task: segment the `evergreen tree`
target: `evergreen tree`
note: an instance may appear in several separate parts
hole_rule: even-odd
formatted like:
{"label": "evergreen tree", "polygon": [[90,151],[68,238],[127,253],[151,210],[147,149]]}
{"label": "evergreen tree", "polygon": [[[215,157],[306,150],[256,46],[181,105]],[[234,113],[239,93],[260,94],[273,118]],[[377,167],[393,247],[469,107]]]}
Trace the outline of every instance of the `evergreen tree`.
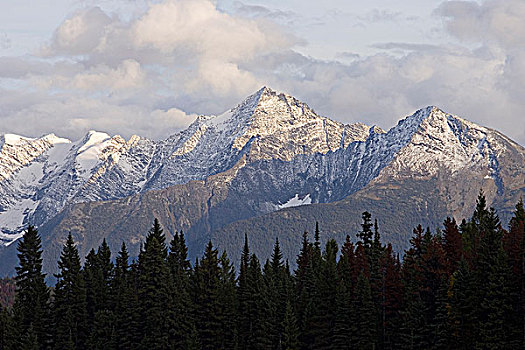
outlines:
{"label": "evergreen tree", "polygon": [[513,344],[512,330],[508,324],[508,318],[512,313],[512,303],[510,297],[509,274],[510,270],[507,263],[507,258],[502,246],[498,250],[497,255],[488,277],[488,285],[487,292],[481,302],[480,307],[482,315],[486,315],[486,322],[480,322],[480,336],[476,344],[476,349],[509,349],[516,348],[517,344]]}
{"label": "evergreen tree", "polygon": [[57,282],[55,287],[54,304],[54,325],[55,331],[54,344],[54,348],[58,350],[75,348],[84,350],[88,334],[86,328],[87,319],[86,302],[86,290],[77,248],[70,233],[64,246],[58,262],[59,273],[55,275]]}
{"label": "evergreen tree", "polygon": [[166,349],[169,345],[169,331],[171,322],[169,313],[170,307],[169,289],[170,285],[169,274],[167,259],[168,254],[163,231],[157,219],[155,219],[154,224],[147,235],[143,250],[140,251],[138,261],[139,284],[138,289],[138,294],[140,305],[142,338],[140,345],[140,349]]}
{"label": "evergreen tree", "polygon": [[444,350],[452,348],[454,344],[453,344],[451,336],[451,327],[448,309],[448,287],[447,278],[443,276],[436,300],[436,304],[437,304],[431,330],[431,339],[433,340],[430,346],[432,349],[439,350]]}
{"label": "evergreen tree", "polygon": [[512,307],[512,314],[509,327],[515,331],[513,335],[514,341],[519,343],[525,346],[525,253],[525,212],[522,198],[516,205],[514,215],[510,220],[509,231],[504,233],[503,242],[505,251],[508,257],[508,264],[511,269],[510,280],[510,291],[513,300]]}
{"label": "evergreen tree", "polygon": [[381,337],[384,349],[396,349],[401,347],[399,327],[401,323],[401,313],[403,302],[403,287],[400,274],[401,266],[398,258],[394,257],[391,245],[389,243],[380,262],[382,278],[381,307],[381,318],[382,328]]}
{"label": "evergreen tree", "polygon": [[408,349],[418,349],[422,348],[425,341],[425,306],[421,297],[422,281],[423,279],[421,267],[421,257],[424,253],[423,244],[423,228],[419,225],[414,231],[414,236],[410,239],[411,246],[405,253],[401,274],[404,288],[403,305],[403,309],[401,313],[401,339],[403,343],[402,347]]}
{"label": "evergreen tree", "polygon": [[289,284],[289,277],[285,268],[278,238],[276,239],[270,262],[265,266],[263,278],[267,294],[266,298],[268,302],[268,307],[266,316],[268,319],[268,337],[270,340],[272,349],[278,349],[279,345],[282,341],[283,325],[284,316],[286,311],[286,304],[290,297]]}
{"label": "evergreen tree", "polygon": [[457,268],[463,252],[463,247],[461,235],[455,219],[447,217],[448,218],[444,221],[443,242],[443,246],[446,258],[446,262],[447,266],[446,268],[449,275],[453,273]]}
{"label": "evergreen tree", "polygon": [[457,271],[453,274],[451,283],[450,314],[452,329],[452,341],[457,349],[471,349],[476,342],[478,325],[476,315],[476,310],[479,304],[477,296],[475,277],[465,257],[460,260]]}
{"label": "evergreen tree", "polygon": [[358,231],[357,237],[362,243],[366,250],[370,249],[372,245],[373,239],[373,234],[372,229],[373,225],[371,219],[371,215],[370,213],[366,211],[362,213],[362,219],[363,221],[361,225],[362,229],[359,233]]}
{"label": "evergreen tree", "polygon": [[185,242],[184,234],[181,232],[175,234],[173,239],[170,244],[170,250],[168,258],[168,262],[170,273],[171,288],[172,317],[173,323],[170,328],[170,344],[177,348],[188,348],[192,342],[191,337],[192,331],[194,327],[193,308],[189,293],[189,289],[191,270],[191,265],[187,257],[188,249]]}
{"label": "evergreen tree", "polygon": [[265,349],[270,347],[271,341],[268,336],[269,324],[270,320],[268,316],[267,311],[269,306],[268,295],[263,279],[260,263],[256,255],[252,254],[250,258],[247,274],[248,290],[249,300],[248,298],[249,321],[249,326],[250,332],[247,341],[247,345],[249,349]]}
{"label": "evergreen tree", "polygon": [[88,323],[88,327],[90,335],[88,344],[90,348],[95,349],[107,346],[111,341],[113,337],[114,325],[114,317],[110,303],[111,286],[114,270],[114,266],[111,260],[111,251],[105,239],[103,241],[96,253],[92,249],[86,258],[86,262],[84,266],[84,272],[86,287],[86,292]]}
{"label": "evergreen tree", "polygon": [[16,349],[17,343],[16,345],[16,341],[18,336],[18,332],[16,332],[16,328],[13,324],[12,316],[9,312],[7,308],[0,306],[0,349],[7,349],[5,350]]}
{"label": "evergreen tree", "polygon": [[361,273],[358,277],[353,305],[353,312],[355,315],[355,322],[352,328],[353,342],[358,349],[375,349],[377,340],[374,336],[376,328],[375,320],[376,321],[374,306],[371,293],[370,284],[365,275]]}
{"label": "evergreen tree", "polygon": [[335,240],[332,239],[327,242],[324,252],[319,274],[317,276],[315,284],[315,303],[320,306],[314,309],[315,312],[312,317],[312,329],[314,337],[314,342],[313,344],[315,349],[331,349],[332,331],[335,325],[336,317],[335,313],[337,306],[336,299],[338,279],[337,270],[337,260],[338,246]]}
{"label": "evergreen tree", "polygon": [[331,336],[331,348],[334,350],[349,350],[353,348],[352,327],[355,323],[355,314],[353,313],[352,302],[352,293],[347,288],[346,284],[342,282],[338,284],[336,294],[336,308],[334,326]]}
{"label": "evergreen tree", "polygon": [[295,274],[296,284],[296,296],[297,300],[296,307],[296,311],[299,327],[299,343],[301,349],[312,349],[315,337],[315,329],[313,329],[313,318],[316,313],[316,309],[319,305],[315,301],[316,294],[315,285],[318,272],[317,269],[317,255],[316,250],[313,244],[309,242],[307,232],[304,231],[302,247],[297,259],[297,269]]}
{"label": "evergreen tree", "polygon": [[117,256],[116,261],[115,272],[111,287],[111,291],[112,309],[115,315],[114,324],[115,329],[113,335],[114,338],[111,343],[115,349],[121,350],[133,348],[136,344],[136,336],[139,332],[138,325],[139,321],[137,291],[135,287],[135,280],[130,269],[129,262],[129,255],[124,241]]}
{"label": "evergreen tree", "polygon": [[41,240],[36,229],[33,226],[29,225],[23,237],[19,242],[17,247],[18,251],[19,265],[16,269],[16,298],[13,308],[16,332],[21,336],[25,335],[29,336],[24,340],[30,344],[36,344],[36,348],[45,349],[50,346],[50,332],[51,316],[49,302],[49,292],[45,282],[45,274],[42,273],[42,255]]}
{"label": "evergreen tree", "polygon": [[205,350],[221,349],[221,335],[222,327],[221,306],[219,302],[219,280],[220,270],[217,251],[213,246],[211,240],[206,247],[204,255],[200,262],[196,262],[194,276],[196,317],[196,327],[199,334],[201,348]]}
{"label": "evergreen tree", "polygon": [[242,350],[249,348],[247,342],[250,336],[251,329],[250,308],[250,301],[248,281],[248,270],[250,257],[250,253],[247,234],[245,236],[243,250],[241,255],[240,268],[238,279],[237,297],[238,301],[238,326],[239,348]]}
{"label": "evergreen tree", "polygon": [[299,330],[297,324],[296,317],[294,312],[290,301],[287,301],[285,311],[282,328],[283,330],[282,341],[277,349],[288,350],[299,350],[298,335]]}
{"label": "evergreen tree", "polygon": [[219,258],[219,287],[218,302],[220,306],[220,322],[222,329],[220,332],[220,349],[236,349],[238,340],[236,319],[237,309],[236,287],[235,274],[235,270],[225,251]]}

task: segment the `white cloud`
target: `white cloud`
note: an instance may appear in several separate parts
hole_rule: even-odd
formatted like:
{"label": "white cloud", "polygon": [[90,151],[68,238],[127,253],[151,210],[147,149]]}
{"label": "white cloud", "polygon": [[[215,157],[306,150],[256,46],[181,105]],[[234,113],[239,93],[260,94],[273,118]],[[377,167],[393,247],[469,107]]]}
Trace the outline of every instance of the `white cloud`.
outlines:
{"label": "white cloud", "polygon": [[75,75],[71,84],[73,88],[85,90],[102,90],[109,89],[110,91],[128,89],[140,88],[144,82],[145,75],[137,61],[130,59],[122,62],[116,69],[112,69],[106,66],[94,67],[90,70],[94,72],[82,73]]}
{"label": "white cloud", "polygon": [[[521,0],[472,2],[466,1],[446,1],[434,13],[443,20],[442,32],[450,35],[451,45],[428,42],[371,42],[370,46],[385,53],[367,56],[348,47],[341,47],[339,58],[344,63],[300,55],[295,48],[305,43],[275,23],[300,22],[300,15],[284,9],[237,4],[236,12],[230,13],[218,9],[216,3],[208,0],[167,0],[148,3],[141,1],[143,11],[120,17],[98,7],[88,7],[75,12],[60,24],[39,57],[0,57],[0,86],[4,88],[0,97],[0,122],[4,131],[35,135],[53,131],[68,137],[79,137],[90,128],[125,135],[138,134],[155,138],[165,137],[186,126],[199,114],[218,114],[232,107],[264,84],[289,93],[305,101],[319,113],[344,122],[361,121],[389,128],[402,116],[427,105],[437,105],[450,112],[498,129],[525,145],[525,124],[523,120],[525,85],[525,24],[520,19],[525,17],[525,6]],[[410,22],[410,18],[402,11],[377,10],[361,20]],[[98,3],[90,0],[86,4]]]}

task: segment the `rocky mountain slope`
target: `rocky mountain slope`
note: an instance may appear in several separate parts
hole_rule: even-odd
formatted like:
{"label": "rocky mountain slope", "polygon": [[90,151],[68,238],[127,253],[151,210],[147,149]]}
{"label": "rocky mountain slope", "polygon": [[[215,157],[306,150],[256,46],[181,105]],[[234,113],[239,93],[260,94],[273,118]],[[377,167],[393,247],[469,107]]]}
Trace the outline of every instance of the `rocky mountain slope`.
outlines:
{"label": "rocky mountain slope", "polygon": [[388,132],[362,124],[344,125],[318,115],[305,104],[290,96],[263,88],[231,110],[219,116],[199,117],[189,128],[162,141],[154,141],[134,136],[129,141],[93,131],[76,143],[51,135],[35,140],[5,134],[0,143],[0,227],[5,248],[0,249],[0,259],[6,267],[0,273],[6,273],[13,264],[14,242],[28,221],[40,227],[49,264],[55,261],[66,233],[72,231],[84,254],[106,237],[115,250],[124,239],[135,254],[153,218],[158,217],[169,235],[181,229],[186,232],[191,252],[196,254],[210,237],[230,252],[236,251],[245,232],[251,232],[263,254],[276,235],[289,244],[288,257],[292,256],[301,232],[317,220],[325,224],[325,231],[340,238],[356,231],[361,210],[369,210],[380,218],[386,240],[393,241],[400,250],[404,248],[408,231],[401,232],[400,222],[420,223],[437,226],[446,215],[467,216],[481,187],[491,202],[504,214],[525,191],[525,149],[498,132],[446,113],[435,107],[427,107],[403,119]]}

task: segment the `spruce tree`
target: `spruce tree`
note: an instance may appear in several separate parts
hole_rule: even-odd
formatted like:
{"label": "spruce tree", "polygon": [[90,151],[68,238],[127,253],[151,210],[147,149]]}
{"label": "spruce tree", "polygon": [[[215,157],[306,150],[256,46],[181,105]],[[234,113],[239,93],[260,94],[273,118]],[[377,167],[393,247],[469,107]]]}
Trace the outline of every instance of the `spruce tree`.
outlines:
{"label": "spruce tree", "polygon": [[394,257],[391,245],[389,243],[381,260],[380,266],[382,277],[381,314],[382,331],[381,336],[384,349],[396,349],[401,347],[399,326],[401,323],[401,314],[403,302],[403,286],[400,273],[401,265],[398,258]]}
{"label": "spruce tree", "polygon": [[336,307],[334,327],[331,336],[331,348],[334,350],[349,350],[353,348],[352,340],[352,327],[355,323],[355,315],[353,311],[352,298],[352,293],[347,288],[345,283],[340,282],[337,287],[336,294]]}
{"label": "spruce tree", "polygon": [[239,349],[244,350],[248,348],[247,342],[250,337],[251,328],[250,327],[251,323],[250,316],[251,313],[250,308],[250,301],[248,281],[248,270],[250,257],[250,253],[247,234],[245,234],[244,244],[241,256],[239,276],[237,281],[238,289],[237,287],[238,310],[238,331]]}
{"label": "spruce tree", "polygon": [[332,332],[334,327],[336,318],[335,314],[337,306],[336,299],[338,279],[337,270],[337,260],[338,246],[335,240],[332,239],[327,242],[324,252],[319,274],[317,276],[315,283],[315,303],[320,306],[315,309],[315,313],[312,318],[312,326],[314,333],[314,342],[313,344],[315,349],[331,349]]}
{"label": "spruce tree", "polygon": [[317,272],[317,253],[314,245],[309,241],[307,231],[303,235],[302,247],[297,259],[297,269],[295,274],[296,284],[296,312],[299,328],[299,341],[301,349],[312,349],[315,336],[315,329],[312,328],[313,324],[313,318],[319,305],[316,304],[315,297],[316,292],[315,285]]}
{"label": "spruce tree", "polygon": [[16,297],[13,309],[16,326],[16,330],[19,335],[28,335],[27,341],[31,344],[35,343],[39,349],[47,349],[50,345],[50,335],[51,313],[49,302],[49,292],[45,282],[45,274],[42,273],[42,255],[41,240],[36,229],[33,226],[29,225],[24,235],[18,244],[17,248],[18,252],[19,264],[16,268]]}
{"label": "spruce tree", "polygon": [[481,314],[486,316],[486,322],[480,322],[480,336],[477,340],[476,345],[476,349],[507,349],[516,348],[516,344],[511,343],[513,339],[512,335],[513,329],[508,325],[509,318],[512,314],[512,302],[510,298],[509,274],[510,270],[507,263],[507,257],[502,247],[497,251],[497,255],[488,277],[486,293],[480,304]]}
{"label": "spruce tree", "polygon": [[134,337],[139,332],[138,325],[139,321],[138,310],[138,302],[134,278],[130,269],[129,260],[129,254],[124,241],[116,258],[116,262],[114,278],[111,285],[111,296],[112,308],[115,316],[114,323],[115,331],[114,329],[112,344],[115,349],[122,350],[131,348],[136,345]]}
{"label": "spruce tree", "polygon": [[140,349],[165,349],[169,347],[170,305],[169,290],[170,284],[167,260],[168,251],[165,242],[165,236],[161,227],[157,219],[156,219],[146,238],[143,249],[139,254],[138,263],[139,283],[138,290],[138,294],[140,305],[142,339],[140,345]]}
{"label": "spruce tree", "polygon": [[4,349],[8,350],[12,349],[16,349],[18,339],[16,339],[19,335],[14,324],[13,323],[13,319],[12,314],[8,311],[7,307],[0,307],[0,349]]}
{"label": "spruce tree", "polygon": [[220,270],[217,251],[213,246],[211,240],[206,246],[203,258],[195,264],[194,283],[194,290],[196,314],[196,327],[199,334],[201,349],[208,350],[220,349],[221,343],[221,334],[222,329],[221,306],[219,300],[219,280]]}
{"label": "spruce tree", "polygon": [[462,257],[458,265],[458,269],[452,276],[450,304],[450,314],[452,329],[451,331],[452,341],[457,349],[471,349],[477,340],[478,323],[476,310],[479,306],[477,295],[475,276],[468,263],[465,257]]}
{"label": "spruce tree", "polygon": [[463,247],[462,238],[459,229],[455,220],[448,217],[444,222],[443,241],[443,246],[446,258],[447,268],[447,272],[450,276],[457,268],[460,260],[463,253]]}
{"label": "spruce tree", "polygon": [[219,341],[221,349],[233,349],[237,348],[238,336],[236,319],[237,311],[237,302],[236,287],[235,270],[224,250],[219,259],[219,284],[218,288],[219,292],[218,297],[218,302],[220,306],[220,323],[222,327]]}
{"label": "spruce tree", "polygon": [[283,332],[282,337],[282,341],[276,349],[289,350],[299,350],[298,334],[299,330],[297,324],[297,320],[290,301],[287,301],[286,304],[285,312],[282,326]]}
{"label": "spruce tree", "polygon": [[86,290],[77,248],[70,233],[64,246],[58,262],[58,267],[59,273],[55,275],[57,282],[55,287],[54,304],[54,327],[55,331],[54,342],[54,348],[58,350],[75,348],[84,350],[88,334],[86,327],[87,322],[86,299]]}
{"label": "spruce tree", "polygon": [[353,307],[353,311],[355,314],[355,322],[352,328],[353,341],[357,349],[375,349],[377,340],[374,336],[376,328],[375,319],[376,321],[374,306],[372,298],[370,285],[369,281],[364,274],[361,273],[358,277],[355,292]]}
{"label": "spruce tree", "polygon": [[184,349],[189,347],[191,342],[191,335],[194,327],[193,308],[189,292],[191,269],[191,265],[187,257],[188,249],[185,242],[184,234],[177,232],[170,244],[170,249],[168,259],[168,263],[170,272],[171,290],[171,304],[172,302],[171,316],[173,323],[170,328],[170,343],[173,347]]}
{"label": "spruce tree", "polygon": [[278,239],[276,239],[270,261],[265,266],[263,280],[264,278],[265,289],[267,293],[268,308],[266,314],[268,321],[268,335],[273,349],[277,349],[282,341],[283,325],[283,321],[286,308],[286,304],[290,297],[288,276],[283,262],[283,258]]}

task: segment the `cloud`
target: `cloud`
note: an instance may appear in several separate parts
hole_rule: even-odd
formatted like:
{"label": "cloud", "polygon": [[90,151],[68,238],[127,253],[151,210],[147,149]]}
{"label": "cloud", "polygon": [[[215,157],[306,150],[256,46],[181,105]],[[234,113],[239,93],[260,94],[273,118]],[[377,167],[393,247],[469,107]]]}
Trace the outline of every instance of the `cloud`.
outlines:
{"label": "cloud", "polygon": [[[525,124],[523,120],[525,85],[525,26],[516,19],[525,17],[521,0],[473,2],[465,1],[446,1],[433,13],[444,21],[441,30],[451,35],[451,45],[395,42],[369,43],[372,47],[382,50],[380,54],[368,56],[342,48],[336,60],[321,60],[298,53],[295,48],[305,42],[281,27],[288,13],[279,18],[275,9],[238,3],[234,13],[220,11],[214,2],[206,0],[167,0],[148,3],[142,12],[123,18],[96,7],[87,7],[76,12],[61,23],[37,57],[0,57],[0,123],[2,130],[34,136],[50,132],[77,139],[90,128],[126,136],[136,134],[161,139],[186,126],[199,114],[218,114],[234,106],[263,85],[289,93],[306,102],[319,113],[343,122],[364,122],[388,129],[402,116],[428,105],[437,105],[449,112],[500,130],[525,145]],[[366,21],[410,21],[403,13],[376,10],[368,13]],[[360,20],[354,15],[352,21]]]}
{"label": "cloud", "polygon": [[56,30],[50,47],[44,47],[43,53],[49,55],[57,54],[72,55],[90,54],[100,45],[105,34],[107,27],[114,21],[97,6],[77,12],[74,16],[65,20]]}
{"label": "cloud", "polygon": [[11,40],[7,35],[6,33],[0,33],[0,49],[3,50],[9,49],[11,46]]}
{"label": "cloud", "polygon": [[415,51],[419,52],[426,51],[442,51],[446,49],[438,45],[426,44],[409,43],[395,42],[389,42],[387,43],[380,43],[372,44],[371,47],[372,47],[384,50],[392,50],[409,51],[413,52]]}
{"label": "cloud", "polygon": [[518,0],[508,0],[502,1],[489,0],[479,3],[472,1],[450,1],[444,2],[435,10],[436,14],[445,18],[447,30],[453,35],[462,40],[478,43],[499,45],[507,49],[525,46],[525,2]]}

